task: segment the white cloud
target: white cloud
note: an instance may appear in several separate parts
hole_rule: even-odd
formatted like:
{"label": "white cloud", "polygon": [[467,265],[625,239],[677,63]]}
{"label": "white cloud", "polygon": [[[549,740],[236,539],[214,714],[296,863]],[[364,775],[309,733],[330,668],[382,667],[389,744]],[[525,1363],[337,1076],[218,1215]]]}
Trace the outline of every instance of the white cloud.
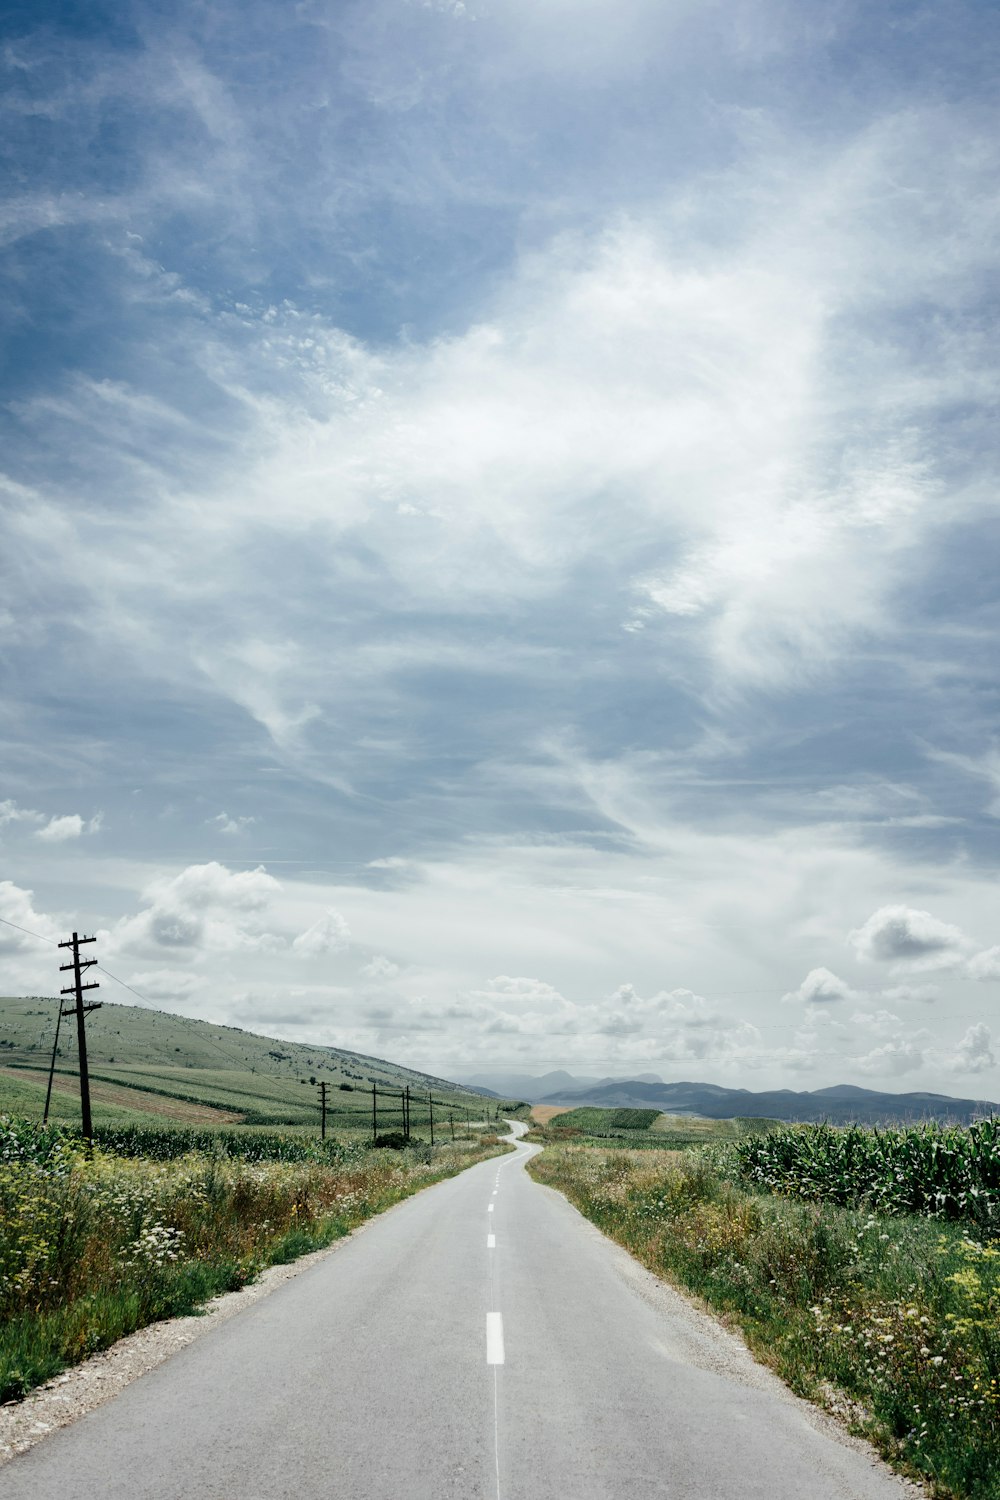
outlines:
{"label": "white cloud", "polygon": [[984,1023],[977,1023],[967,1029],[956,1049],[951,1065],[955,1072],[979,1073],[992,1069],[996,1064],[991,1029]]}
{"label": "white cloud", "polygon": [[255,823],[256,819],[252,816],[240,816],[232,817],[224,811],[207,820],[210,826],[216,827],[219,832],[227,836],[236,836]]}
{"label": "white cloud", "polygon": [[0,831],[9,824],[23,821],[28,822],[44,822],[44,815],[34,810],[20,807],[11,798],[0,802]]}
{"label": "white cloud", "polygon": [[245,949],[272,949],[282,946],[282,937],[266,929],[267,910],[282,887],[262,866],[253,870],[234,872],[215,861],[200,865],[191,865],[173,878],[155,880],[146,891],[148,906],[134,917],[122,919],[109,935],[113,951],[161,954],[169,949],[177,959],[201,950],[224,952]]}
{"label": "white cloud", "polygon": [[295,938],[292,944],[293,951],[297,957],[312,958],[345,950],[350,944],[351,933],[348,925],[340,913],[331,907],[325,912],[321,918]]}
{"label": "white cloud", "polygon": [[364,976],[368,978],[379,980],[392,978],[399,974],[400,970],[398,965],[383,955],[374,955],[369,961],[362,965],[359,972]]}
{"label": "white cloud", "polygon": [[0,927],[0,952],[11,953],[27,950],[34,952],[40,948],[39,939],[58,942],[65,935],[51,917],[34,909],[34,892],[17,886],[12,880],[0,881],[0,917],[5,918],[5,924]]}
{"label": "white cloud", "polygon": [[939,920],[926,911],[896,904],[880,907],[861,927],[849,933],[849,939],[862,959],[894,963],[898,968],[914,970],[955,967],[961,960],[962,951],[969,943],[960,928]]}
{"label": "white cloud", "polygon": [[784,1002],[802,1002],[808,1004],[820,1004],[833,1003],[857,997],[857,993],[844,981],[825,967],[811,969],[796,991],[787,993],[782,997]]}
{"label": "white cloud", "polygon": [[88,821],[77,814],[53,816],[45,826],[36,831],[35,837],[47,842],[58,843],[76,839],[85,834],[92,834],[99,831],[103,823],[103,814],[99,812]]}
{"label": "white cloud", "polygon": [[900,1037],[896,1037],[857,1059],[856,1065],[864,1074],[893,1078],[922,1069],[925,1059],[924,1051],[913,1041]]}
{"label": "white cloud", "polygon": [[975,955],[968,960],[964,970],[968,976],[976,980],[985,981],[1000,979],[1000,946],[994,946]]}

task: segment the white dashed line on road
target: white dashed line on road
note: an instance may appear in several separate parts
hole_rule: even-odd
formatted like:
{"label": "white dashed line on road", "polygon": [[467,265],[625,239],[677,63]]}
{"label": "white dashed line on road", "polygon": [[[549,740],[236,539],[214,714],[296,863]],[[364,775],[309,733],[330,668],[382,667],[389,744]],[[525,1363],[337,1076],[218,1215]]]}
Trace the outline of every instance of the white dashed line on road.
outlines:
{"label": "white dashed line on road", "polygon": [[495,1249],[496,1241],[495,1234],[490,1233],[487,1237],[487,1249]]}
{"label": "white dashed line on road", "polygon": [[502,1315],[498,1312],[491,1312],[486,1314],[486,1357],[488,1365],[503,1365],[505,1361]]}

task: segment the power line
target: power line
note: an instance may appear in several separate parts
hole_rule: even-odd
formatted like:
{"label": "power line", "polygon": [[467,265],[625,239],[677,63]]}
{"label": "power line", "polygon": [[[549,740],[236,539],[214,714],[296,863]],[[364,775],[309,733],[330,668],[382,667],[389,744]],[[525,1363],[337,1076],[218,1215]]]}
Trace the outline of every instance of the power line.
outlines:
{"label": "power line", "polygon": [[3,917],[0,917],[0,922],[39,940],[58,947],[59,943],[55,940],[34,932],[26,928]]}
{"label": "power line", "polygon": [[103,964],[98,963],[97,966],[100,972],[104,973],[139,999],[146,1005],[152,1005],[149,1001],[130,985],[106,969]]}

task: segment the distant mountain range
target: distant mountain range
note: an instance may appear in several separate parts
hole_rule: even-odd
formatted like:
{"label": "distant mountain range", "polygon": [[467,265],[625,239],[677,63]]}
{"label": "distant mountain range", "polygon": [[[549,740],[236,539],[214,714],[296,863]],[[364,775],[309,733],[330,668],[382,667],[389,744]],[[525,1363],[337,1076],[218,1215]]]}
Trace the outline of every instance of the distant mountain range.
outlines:
{"label": "distant mountain range", "polygon": [[789,1121],[873,1124],[934,1119],[967,1123],[983,1115],[1000,1112],[1000,1105],[988,1100],[952,1097],[928,1092],[887,1093],[844,1084],[812,1091],[798,1092],[785,1089],[757,1092],[694,1082],[665,1083],[655,1075],[624,1079],[584,1079],[560,1070],[537,1077],[513,1074],[484,1074],[465,1080],[470,1084],[498,1089],[508,1097],[519,1097],[533,1103],[619,1107],[655,1107],[665,1113],[696,1115],[706,1118],[763,1117]]}
{"label": "distant mountain range", "polygon": [[[471,1075],[459,1072],[458,1079],[467,1085],[509,1099],[517,1098],[530,1103],[540,1102],[555,1091],[587,1089],[613,1085],[621,1080],[611,1076],[597,1077],[573,1075],[565,1070],[556,1070],[538,1076],[501,1071],[492,1071]],[[662,1078],[656,1073],[643,1073],[629,1076],[636,1082],[662,1084]]]}

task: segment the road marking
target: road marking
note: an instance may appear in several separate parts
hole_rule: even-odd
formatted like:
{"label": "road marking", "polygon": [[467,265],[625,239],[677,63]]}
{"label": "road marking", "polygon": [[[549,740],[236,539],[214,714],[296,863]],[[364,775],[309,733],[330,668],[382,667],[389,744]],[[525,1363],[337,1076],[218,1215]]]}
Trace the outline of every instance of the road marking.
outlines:
{"label": "road marking", "polygon": [[488,1206],[488,1212],[493,1214],[495,1205],[491,1202]]}
{"label": "road marking", "polygon": [[496,1240],[495,1234],[490,1233],[487,1238],[487,1249],[495,1249]]}
{"label": "road marking", "polygon": [[494,1366],[494,1436],[495,1458],[496,1500],[501,1500],[500,1460],[499,1454],[498,1377],[498,1370]]}
{"label": "road marking", "polygon": [[493,1197],[497,1196],[498,1192],[498,1187],[495,1187],[492,1195]]}
{"label": "road marking", "polygon": [[505,1360],[502,1315],[498,1312],[491,1312],[486,1314],[487,1364],[492,1365],[503,1365]]}

